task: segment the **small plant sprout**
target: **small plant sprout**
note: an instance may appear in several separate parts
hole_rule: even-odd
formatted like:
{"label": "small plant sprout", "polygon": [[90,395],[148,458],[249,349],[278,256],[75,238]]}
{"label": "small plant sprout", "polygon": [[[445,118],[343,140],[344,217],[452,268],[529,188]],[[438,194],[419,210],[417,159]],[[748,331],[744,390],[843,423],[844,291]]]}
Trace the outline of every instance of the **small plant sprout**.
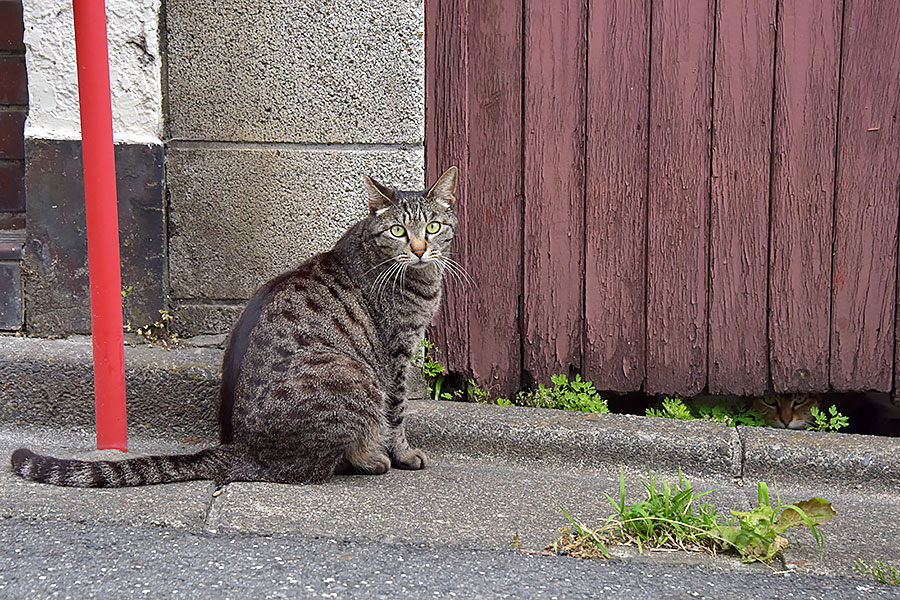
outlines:
{"label": "small plant sprout", "polygon": [[474,379],[470,379],[468,382],[468,386],[467,390],[470,401],[477,403],[489,403],[491,399],[491,394],[489,390],[479,387]]}
{"label": "small plant sprout", "polygon": [[596,390],[592,382],[582,380],[581,376],[577,375],[571,380],[565,375],[558,374],[551,376],[552,388],[548,388],[542,384],[535,390],[528,392],[520,392],[511,402],[516,405],[543,408],[550,408],[585,412],[610,413],[607,402]]}
{"label": "small plant sprout", "polygon": [[732,525],[719,525],[714,533],[724,540],[724,547],[736,551],[744,562],[769,562],[788,545],[787,539],[780,535],[792,526],[805,526],[809,528],[821,552],[824,552],[824,540],[819,530],[820,526],[828,522],[836,514],[829,501],[817,497],[793,504],[782,505],[776,489],[777,503],[773,506],[770,499],[768,487],[765,482],[758,482],[758,506],[748,511],[731,511],[734,521]]}
{"label": "small plant sprout", "polygon": [[691,413],[688,407],[684,404],[682,400],[677,398],[664,397],[661,408],[657,409],[651,407],[646,409],[646,416],[653,417],[662,417],[680,420],[690,420],[695,418]]}
{"label": "small plant sprout", "polygon": [[135,332],[152,345],[157,344],[163,348],[168,349],[178,342],[178,335],[172,331],[173,316],[168,310],[158,310],[160,318],[155,322],[135,330]]}
{"label": "small plant sprout", "polygon": [[769,562],[787,546],[787,540],[779,534],[794,526],[805,526],[810,529],[820,550],[824,550],[824,542],[819,528],[836,514],[828,501],[818,498],[783,506],[780,499],[773,505],[766,482],[758,483],[758,506],[748,511],[731,510],[732,523],[723,522],[712,504],[700,504],[697,500],[711,491],[696,493],[680,472],[677,486],[657,481],[651,471],[648,480],[642,482],[648,496],[633,504],[626,503],[624,470],[620,470],[619,498],[606,497],[615,510],[598,529],[593,530],[575,520],[567,511],[562,510],[570,523],[547,550],[580,557],[609,556],[608,546],[613,544],[634,545],[641,551],[645,548],[665,548],[712,553],[730,551],[737,553],[744,562]]}
{"label": "small plant sprout", "polygon": [[816,407],[811,407],[810,412],[815,420],[815,424],[807,427],[808,430],[812,430],[824,432],[836,432],[848,426],[849,424],[849,418],[839,413],[835,405],[831,405],[828,409],[827,413]]}
{"label": "small plant sprout", "polygon": [[433,399],[450,399],[450,397],[445,398],[442,392],[442,387],[445,379],[446,371],[445,365],[438,360],[438,350],[434,343],[425,338],[421,342],[417,351],[413,357],[413,363],[420,365],[425,380]]}
{"label": "small plant sprout", "polygon": [[689,407],[680,398],[664,397],[660,408],[646,408],[645,416],[670,418],[681,420],[690,420],[695,419],[711,421],[722,423],[728,426],[766,426],[764,418],[755,410],[749,407],[731,406],[724,404],[697,404]]}
{"label": "small plant sprout", "polygon": [[855,569],[861,574],[865,576],[871,576],[881,583],[887,585],[900,585],[900,569],[882,561],[876,561],[874,566],[870,566],[860,559],[857,559],[854,565]]}

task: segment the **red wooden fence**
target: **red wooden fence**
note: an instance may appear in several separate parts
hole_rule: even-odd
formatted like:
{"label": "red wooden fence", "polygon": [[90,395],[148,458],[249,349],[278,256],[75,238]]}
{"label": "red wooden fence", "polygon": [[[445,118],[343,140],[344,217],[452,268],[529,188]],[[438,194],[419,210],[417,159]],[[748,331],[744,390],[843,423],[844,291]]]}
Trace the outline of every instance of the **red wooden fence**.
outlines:
{"label": "red wooden fence", "polygon": [[592,0],[430,0],[426,6],[426,163],[430,180],[451,164],[460,165],[462,222],[455,252],[477,283],[469,288],[450,283],[434,335],[450,366],[503,394],[557,372],[580,371],[600,389],[684,394],[711,393],[759,394],[767,390],[892,390],[898,369],[898,212],[900,189],[900,3],[853,0]]}

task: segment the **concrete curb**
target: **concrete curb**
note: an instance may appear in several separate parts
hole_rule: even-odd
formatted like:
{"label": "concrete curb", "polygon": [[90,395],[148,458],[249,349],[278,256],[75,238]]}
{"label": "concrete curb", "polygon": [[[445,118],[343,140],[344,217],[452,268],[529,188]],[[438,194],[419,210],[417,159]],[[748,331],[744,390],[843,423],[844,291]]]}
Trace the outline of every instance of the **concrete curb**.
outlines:
{"label": "concrete curb", "polygon": [[[900,446],[895,438],[732,427],[702,421],[681,421],[625,415],[600,415],[549,410],[417,400],[411,401],[408,428],[411,441],[434,453],[446,456],[575,470],[589,469],[611,472],[622,466],[632,471],[683,472],[690,478],[716,476],[801,484],[817,483],[876,491],[896,492],[900,487]],[[0,421],[70,427],[93,427],[91,338],[78,337],[61,340],[0,337]],[[198,437],[212,441],[217,437],[215,412],[222,351],[214,347],[187,347],[170,350],[145,345],[126,348],[129,423],[130,431]]]}
{"label": "concrete curb", "polygon": [[[84,336],[75,336],[65,339],[23,338],[0,336],[0,422],[21,422],[34,425],[50,425],[58,427],[94,427],[92,351],[91,338]],[[217,436],[216,405],[221,369],[222,351],[216,348],[188,347],[167,351],[161,347],[142,346],[125,346],[127,422],[131,431],[165,433],[215,440]]]}

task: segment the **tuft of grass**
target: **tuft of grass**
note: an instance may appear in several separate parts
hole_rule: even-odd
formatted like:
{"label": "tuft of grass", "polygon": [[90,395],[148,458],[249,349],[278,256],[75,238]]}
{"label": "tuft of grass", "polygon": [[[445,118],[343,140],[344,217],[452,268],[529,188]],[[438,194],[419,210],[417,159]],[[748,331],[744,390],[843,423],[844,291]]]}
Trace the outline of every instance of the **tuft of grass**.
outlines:
{"label": "tuft of grass", "polygon": [[865,576],[871,576],[881,583],[887,585],[900,585],[900,569],[881,561],[876,561],[874,566],[870,566],[859,558],[854,562],[854,566],[859,573]]}
{"label": "tuft of grass", "polygon": [[772,503],[767,483],[758,483],[758,506],[748,511],[731,510],[731,523],[722,520],[713,506],[697,502],[710,491],[696,493],[680,472],[677,486],[657,481],[651,470],[648,480],[642,482],[647,494],[643,500],[630,504],[626,502],[624,470],[620,470],[619,497],[615,499],[605,495],[615,510],[598,529],[592,529],[574,519],[566,510],[562,510],[570,523],[547,550],[580,557],[609,556],[608,546],[615,544],[636,545],[640,552],[645,548],[666,548],[715,554],[720,551],[736,552],[744,562],[769,562],[787,546],[787,539],[779,535],[792,526],[806,526],[811,530],[820,550],[824,552],[824,542],[819,528],[836,514],[828,501],[818,498],[783,506],[779,496],[776,503]]}
{"label": "tuft of grass", "polygon": [[831,405],[828,409],[827,413],[816,407],[811,407],[810,412],[815,419],[815,423],[807,427],[808,430],[812,430],[824,432],[836,432],[848,426],[849,424],[849,418],[841,414],[837,409],[835,405]]}

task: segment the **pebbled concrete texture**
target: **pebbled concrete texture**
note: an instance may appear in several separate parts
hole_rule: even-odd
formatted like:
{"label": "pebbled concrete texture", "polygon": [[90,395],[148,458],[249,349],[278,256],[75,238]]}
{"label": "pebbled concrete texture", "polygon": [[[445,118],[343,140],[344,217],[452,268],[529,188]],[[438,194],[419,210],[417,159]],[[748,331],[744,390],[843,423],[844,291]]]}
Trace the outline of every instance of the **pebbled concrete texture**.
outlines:
{"label": "pebbled concrete texture", "polygon": [[900,490],[900,445],[897,438],[888,437],[742,427],[739,430],[743,447],[743,477],[753,480],[770,477],[777,473],[779,481],[803,484],[814,482],[830,485],[850,483],[855,487],[895,492]]}
{"label": "pebbled concrete texture", "polygon": [[[92,427],[94,422],[92,352],[91,339],[79,335],[62,340],[0,336],[0,422],[19,422],[30,424],[76,427]],[[222,351],[214,348],[187,347],[168,351],[161,348],[142,345],[125,348],[126,380],[126,400],[129,430],[134,431],[152,431],[179,436],[194,436],[209,440],[217,438],[216,409]]]}
{"label": "pebbled concrete texture", "polygon": [[[620,466],[640,475],[648,469],[676,475],[680,470],[688,477],[776,481],[794,485],[811,483],[888,493],[900,490],[900,446],[896,438],[740,427],[734,428],[711,422],[683,421],[627,415],[579,413],[552,410],[412,399],[409,403],[407,430],[412,443],[452,459],[508,464],[529,468],[537,465],[572,471],[589,470],[616,475]],[[187,340],[172,350],[146,345],[125,347],[128,425],[135,432],[198,438],[210,441],[217,440],[216,406],[225,336],[205,336]],[[94,422],[91,338],[82,335],[60,340],[0,336],[0,421],[47,426],[92,427]]]}
{"label": "pebbled concrete texture", "polygon": [[[326,532],[340,538],[498,549],[509,549],[516,539],[527,549],[544,549],[569,522],[563,510],[581,522],[598,526],[613,510],[603,493],[618,495],[616,478],[581,469],[566,470],[534,465],[528,469],[500,462],[489,465],[479,460],[445,456],[435,449],[430,467],[418,472],[392,470],[382,476],[336,477],[322,486],[298,486],[257,483],[230,483],[212,505],[206,527],[210,532],[277,534]],[[745,492],[728,484],[704,499],[725,507],[744,504]],[[626,488],[627,498],[640,498],[643,489],[638,477],[628,477]],[[692,483],[705,490],[718,485],[698,480]]]}
{"label": "pebbled concrete texture", "polygon": [[[224,324],[229,319],[214,316],[222,308],[208,299],[247,299],[261,283],[318,252],[329,249],[350,225],[366,214],[366,196],[361,177],[368,174],[389,185],[412,189],[423,188],[424,156],[423,147],[367,149],[347,147],[329,149],[204,147],[175,145],[168,150],[169,226],[169,272],[172,297],[195,305],[185,330],[211,329],[210,325]],[[207,321],[199,306],[209,305]]]}
{"label": "pebbled concrete texture", "polygon": [[411,440],[426,448],[440,448],[441,452],[488,461],[511,461],[524,466],[538,464],[580,469],[585,468],[614,472],[623,464],[641,469],[645,466],[676,474],[680,468],[687,476],[708,476],[711,472],[726,477],[739,477],[739,441],[735,430],[715,423],[696,421],[678,423],[676,436],[671,421],[630,415],[577,413],[547,409],[517,408],[452,402],[412,401],[408,427]]}
{"label": "pebbled concrete texture", "polygon": [[15,448],[26,446],[38,452],[64,458],[117,460],[154,453],[176,453],[195,452],[201,447],[196,444],[181,443],[142,436],[132,437],[130,441],[131,450],[126,454],[116,450],[96,451],[93,431],[81,429],[41,429],[30,427],[19,427],[2,424],[0,428],[0,456],[3,456],[4,468],[0,470],[0,519],[15,518],[34,520],[65,520],[125,523],[183,528],[195,531],[202,531],[211,499],[211,482],[200,481],[114,490],[65,488],[47,485],[36,485],[14,475],[8,467],[8,457]]}
{"label": "pebbled concrete texture", "polygon": [[[437,448],[427,469],[420,471],[390,471],[383,476],[337,476],[322,485],[297,486],[263,483],[233,483],[215,491],[210,482],[190,482],[133,488],[91,490],[55,487],[21,480],[6,469],[0,470],[0,520],[122,524],[180,529],[209,536],[263,536],[288,535],[323,536],[329,539],[502,551],[518,543],[525,551],[536,552],[549,545],[569,522],[563,510],[585,526],[595,528],[614,512],[604,494],[619,498],[619,476],[587,468],[483,460],[443,454]],[[900,499],[897,494],[850,491],[846,487],[806,486],[783,483],[777,487],[784,504],[820,495],[832,501],[839,515],[821,529],[826,543],[824,556],[807,530],[792,527],[786,535],[790,543],[782,559],[770,566],[741,564],[735,557],[678,552],[638,554],[632,547],[613,550],[618,558],[761,572],[792,570],[832,575],[855,576],[854,561],[894,560],[900,547]],[[62,457],[117,459],[123,455],[117,451],[91,451],[94,439],[88,430],[26,427],[0,423],[0,455],[8,456],[14,447],[25,446]],[[724,517],[730,509],[747,510],[756,504],[756,487],[713,473],[689,480],[696,492],[713,491],[701,500],[715,506]],[[135,435],[131,439],[128,456],[195,451],[200,443]],[[648,477],[639,470],[657,466],[629,464],[624,495],[629,503],[644,497],[643,483]],[[677,475],[655,472],[657,483],[677,484]]]}
{"label": "pebbled concrete texture", "polygon": [[392,0],[377,3],[320,1],[299,3],[282,0],[267,2],[232,2],[226,6],[207,0],[170,0],[165,3],[167,35],[169,121],[169,136],[178,139],[310,143],[389,143],[422,144],[424,139],[424,0]]}

